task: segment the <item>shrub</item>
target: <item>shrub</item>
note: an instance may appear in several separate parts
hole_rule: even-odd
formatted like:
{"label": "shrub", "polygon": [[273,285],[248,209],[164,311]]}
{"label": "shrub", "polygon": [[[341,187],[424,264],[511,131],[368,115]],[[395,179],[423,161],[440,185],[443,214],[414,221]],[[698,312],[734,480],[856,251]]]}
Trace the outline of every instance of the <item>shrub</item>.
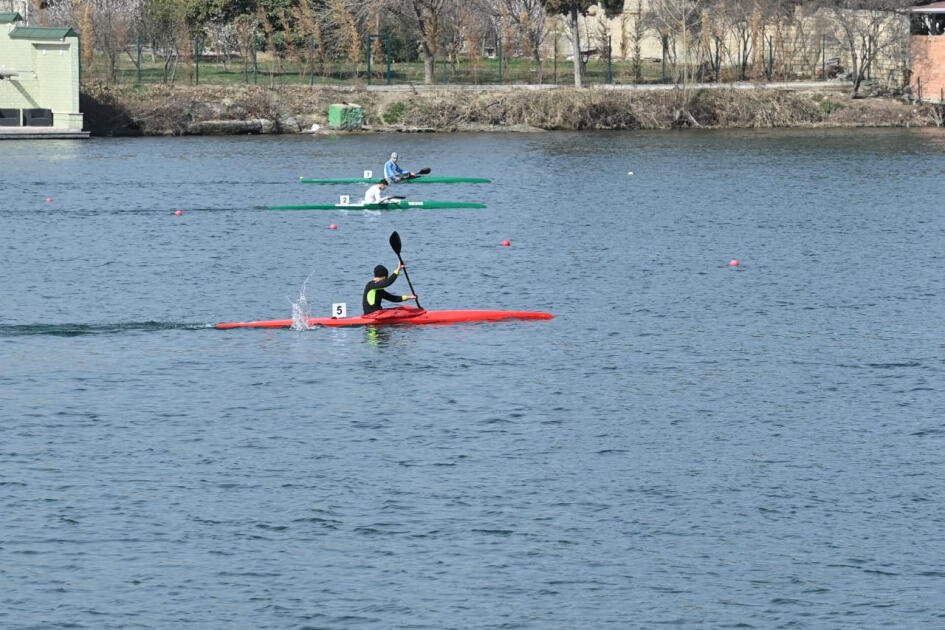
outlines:
{"label": "shrub", "polygon": [[391,104],[383,115],[382,117],[385,123],[391,125],[396,124],[401,121],[405,108],[405,103],[397,101]]}

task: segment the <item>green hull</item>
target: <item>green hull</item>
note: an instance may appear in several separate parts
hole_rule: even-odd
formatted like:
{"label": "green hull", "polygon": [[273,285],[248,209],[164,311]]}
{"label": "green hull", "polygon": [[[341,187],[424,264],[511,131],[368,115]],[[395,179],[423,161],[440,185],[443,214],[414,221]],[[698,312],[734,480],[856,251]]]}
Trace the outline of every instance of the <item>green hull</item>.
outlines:
{"label": "green hull", "polygon": [[273,210],[385,210],[408,209],[439,209],[462,208],[486,208],[485,204],[478,203],[443,201],[408,201],[404,200],[385,204],[351,204],[347,205],[335,204],[320,204],[273,206],[268,209]]}
{"label": "green hull", "polygon": [[[409,184],[414,183],[491,183],[491,180],[486,178],[453,177],[419,176],[411,179],[403,180],[397,183]],[[375,178],[346,178],[324,179],[310,179],[300,178],[301,183],[312,184],[338,184],[361,183],[375,183],[380,180],[380,176]]]}

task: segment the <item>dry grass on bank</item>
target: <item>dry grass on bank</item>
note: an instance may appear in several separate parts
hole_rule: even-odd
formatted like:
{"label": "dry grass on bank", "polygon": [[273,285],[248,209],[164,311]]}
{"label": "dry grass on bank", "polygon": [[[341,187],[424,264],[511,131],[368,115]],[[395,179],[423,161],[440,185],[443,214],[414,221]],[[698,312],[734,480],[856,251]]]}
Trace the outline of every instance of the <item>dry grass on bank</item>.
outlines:
{"label": "dry grass on bank", "polygon": [[389,92],[339,88],[286,87],[274,90],[256,86],[206,86],[192,87],[154,86],[140,89],[90,88],[82,93],[87,128],[97,135],[139,134],[152,135],[176,135],[192,133],[273,133],[302,131],[314,124],[327,125],[328,108],[331,103],[354,102],[364,107],[366,126],[375,130],[433,129],[440,130],[531,128],[551,130],[620,129],[812,127],[823,126],[932,126],[941,120],[934,105],[912,104],[892,98],[854,99],[836,91],[810,91],[722,89],[647,91],[557,89],[553,90]]}

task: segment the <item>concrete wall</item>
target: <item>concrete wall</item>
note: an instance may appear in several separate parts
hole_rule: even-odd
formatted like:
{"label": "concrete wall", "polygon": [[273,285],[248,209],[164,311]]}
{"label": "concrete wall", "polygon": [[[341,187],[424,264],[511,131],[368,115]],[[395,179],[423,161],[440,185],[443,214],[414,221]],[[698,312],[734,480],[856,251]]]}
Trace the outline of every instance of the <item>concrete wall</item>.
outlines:
{"label": "concrete wall", "polygon": [[911,85],[914,95],[918,97],[921,85],[921,99],[928,100],[941,101],[945,88],[945,36],[913,36],[911,43],[911,58],[912,68]]}
{"label": "concrete wall", "polygon": [[0,107],[26,109],[31,107],[53,110],[53,128],[82,130],[83,118],[79,110],[79,39],[73,36],[57,39],[14,39],[9,37],[16,24],[0,24],[0,65],[15,70],[20,76],[0,81]]}

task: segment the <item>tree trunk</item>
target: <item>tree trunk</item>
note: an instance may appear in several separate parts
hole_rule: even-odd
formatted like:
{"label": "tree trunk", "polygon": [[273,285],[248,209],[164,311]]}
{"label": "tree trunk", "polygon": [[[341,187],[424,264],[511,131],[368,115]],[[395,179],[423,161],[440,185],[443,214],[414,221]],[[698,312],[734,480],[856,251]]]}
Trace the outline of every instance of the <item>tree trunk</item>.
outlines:
{"label": "tree trunk", "polygon": [[435,83],[435,57],[425,42],[422,46],[422,52],[424,64],[424,84],[431,85]]}
{"label": "tree trunk", "polygon": [[536,65],[537,81],[538,85],[543,83],[543,70],[541,54],[540,48],[540,44],[534,46],[532,54],[533,59]]}
{"label": "tree trunk", "polygon": [[583,58],[581,52],[578,18],[578,13],[576,8],[572,6],[569,16],[573,53],[574,81],[576,88],[584,88],[584,67]]}

